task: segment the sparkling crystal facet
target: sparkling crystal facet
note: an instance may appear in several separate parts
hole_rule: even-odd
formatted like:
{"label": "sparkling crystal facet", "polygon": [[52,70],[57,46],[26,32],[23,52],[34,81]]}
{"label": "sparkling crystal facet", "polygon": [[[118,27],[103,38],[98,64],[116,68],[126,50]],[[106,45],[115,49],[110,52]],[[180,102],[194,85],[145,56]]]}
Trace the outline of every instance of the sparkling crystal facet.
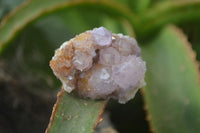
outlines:
{"label": "sparkling crystal facet", "polygon": [[92,31],[92,35],[94,38],[95,43],[100,46],[109,46],[111,44],[112,40],[112,33],[105,28],[103,27],[99,27],[101,28],[96,28]]}
{"label": "sparkling crystal facet", "polygon": [[112,47],[107,47],[109,48],[101,49],[100,52],[99,63],[105,65],[113,66],[111,65],[115,64],[119,63],[120,59],[120,57],[119,53],[116,49]]}

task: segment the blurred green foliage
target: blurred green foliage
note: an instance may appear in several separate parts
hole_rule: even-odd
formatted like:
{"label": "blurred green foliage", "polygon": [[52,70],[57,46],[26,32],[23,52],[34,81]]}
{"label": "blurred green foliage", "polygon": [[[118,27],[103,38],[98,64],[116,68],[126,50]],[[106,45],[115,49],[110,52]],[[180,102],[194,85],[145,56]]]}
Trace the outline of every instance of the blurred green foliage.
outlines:
{"label": "blurred green foliage", "polygon": [[[200,18],[200,0],[113,0],[109,1],[105,0],[32,0],[28,1],[22,0],[0,0],[0,71],[0,113],[0,132],[31,132],[29,133],[43,132],[48,124],[51,109],[56,98],[56,94],[61,86],[60,82],[56,79],[49,67],[49,62],[55,51],[63,42],[86,30],[96,27],[103,26],[115,33],[121,33],[136,37],[142,49],[142,53],[147,65],[147,71],[146,78],[147,86],[137,94],[135,99],[124,105],[117,104],[116,101],[111,100],[108,104],[106,108],[110,115],[111,120],[114,126],[120,133],[129,132],[133,132],[146,133],[152,131],[156,133],[178,133],[176,132],[195,133],[200,132],[199,123],[200,125],[200,105],[199,70],[195,56],[190,47],[197,53],[197,59],[200,60],[200,30],[199,26]],[[64,93],[58,97],[48,130],[48,132],[68,132],[72,133],[83,132],[92,132],[97,121],[98,121],[107,101],[96,101],[79,99],[75,94],[69,95]],[[65,119],[66,116],[74,115],[75,111],[79,117],[75,119],[69,120]],[[185,33],[188,37],[189,43],[186,36],[182,34]],[[82,132],[80,126],[76,128],[77,125],[81,125]],[[177,26],[168,26],[173,24]],[[182,31],[177,28],[180,27]]]}

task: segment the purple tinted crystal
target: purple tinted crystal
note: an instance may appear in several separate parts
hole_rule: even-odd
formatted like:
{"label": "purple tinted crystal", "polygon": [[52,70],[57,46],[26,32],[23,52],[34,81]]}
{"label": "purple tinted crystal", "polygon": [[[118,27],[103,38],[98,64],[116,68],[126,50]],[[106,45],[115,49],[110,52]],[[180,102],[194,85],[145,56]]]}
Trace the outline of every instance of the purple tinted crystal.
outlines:
{"label": "purple tinted crystal", "polygon": [[93,38],[94,36],[94,40],[96,44],[96,45],[103,46],[109,46],[112,42],[112,33],[105,28],[103,27],[98,27],[100,28],[96,28],[91,31]]}
{"label": "purple tinted crystal", "polygon": [[129,56],[124,59],[124,62],[118,65],[113,66],[112,70],[113,72],[112,77],[115,83],[119,85],[123,90],[125,90],[129,91],[129,88],[133,88],[136,87],[140,80],[142,80],[144,78],[144,74],[146,70],[146,66],[144,61],[139,57],[137,57],[134,55],[130,56]]}

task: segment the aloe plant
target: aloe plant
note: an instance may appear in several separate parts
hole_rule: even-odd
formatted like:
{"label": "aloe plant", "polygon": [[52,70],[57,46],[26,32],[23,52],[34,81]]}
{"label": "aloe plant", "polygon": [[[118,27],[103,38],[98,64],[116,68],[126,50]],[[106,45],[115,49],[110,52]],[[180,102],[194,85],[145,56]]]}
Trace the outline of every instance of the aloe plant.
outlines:
{"label": "aloe plant", "polygon": [[[200,58],[199,40],[200,30],[199,24],[200,20],[200,0],[109,0],[32,0],[28,1],[20,0],[14,3],[14,0],[10,0],[8,3],[1,1],[0,18],[1,22],[0,29],[0,77],[1,93],[0,122],[3,123],[0,127],[0,132],[44,132],[45,128],[47,133],[90,133],[95,131],[95,128],[102,120],[101,116],[105,109],[110,112],[111,118],[116,129],[120,132],[137,132],[174,133],[195,133],[200,132],[200,96],[199,73],[198,61],[195,60]],[[60,82],[56,79],[49,67],[49,62],[54,53],[54,51],[61,43],[86,30],[99,26],[103,26],[115,33],[123,33],[136,38],[142,49],[142,55],[147,64],[146,85],[135,98],[127,104],[123,105],[117,104],[115,101],[83,99],[74,94],[68,94],[62,90],[60,91],[61,86]],[[58,91],[57,100],[53,108],[53,101],[54,103]],[[124,117],[133,119],[123,119]]]}

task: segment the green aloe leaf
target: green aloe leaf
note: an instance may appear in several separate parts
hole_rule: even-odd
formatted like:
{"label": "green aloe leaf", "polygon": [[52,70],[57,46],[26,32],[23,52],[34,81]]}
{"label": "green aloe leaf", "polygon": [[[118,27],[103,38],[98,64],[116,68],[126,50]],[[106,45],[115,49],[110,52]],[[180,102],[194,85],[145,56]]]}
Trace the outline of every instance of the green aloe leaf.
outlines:
{"label": "green aloe leaf", "polygon": [[3,0],[0,0],[0,22],[4,16],[18,6],[23,2],[26,0],[5,0],[7,1]]}
{"label": "green aloe leaf", "polygon": [[131,6],[129,6],[133,11],[138,13],[143,12],[149,7],[151,0],[128,0],[128,4]]}
{"label": "green aloe leaf", "polygon": [[115,0],[118,1],[123,4],[130,8],[133,12],[138,13],[145,11],[147,9],[151,2],[151,0]]}
{"label": "green aloe leaf", "polygon": [[22,30],[29,24],[45,15],[61,10],[65,10],[66,11],[73,8],[79,7],[83,7],[96,9],[101,10],[106,13],[112,14],[114,16],[122,16],[127,19],[133,24],[131,25],[135,25],[136,21],[135,15],[125,6],[119,4],[118,2],[112,1],[109,2],[105,0],[95,1],[97,0],[83,0],[85,1],[79,0],[72,0],[74,1],[68,0],[55,0],[57,1],[46,0],[40,1],[42,0],[34,0],[32,1],[28,1],[21,6],[10,14],[1,22],[0,27],[0,53],[1,53],[4,47]]}
{"label": "green aloe leaf", "polygon": [[81,99],[77,96],[74,94],[67,94],[63,89],[62,91],[58,93],[57,101],[54,107],[48,128],[46,129],[46,133],[90,133],[94,132],[94,130],[98,123],[102,121],[101,115],[103,112],[107,101],[97,101],[86,99]]}
{"label": "green aloe leaf", "polygon": [[200,61],[200,44],[199,46],[200,42],[200,37],[199,39],[200,33],[200,28],[199,23],[193,23],[190,25],[181,25],[181,27],[186,35],[187,35],[188,39],[188,41],[189,39],[192,45],[192,47],[195,51],[197,55],[197,60]]}
{"label": "green aloe leaf", "polygon": [[161,32],[154,40],[143,48],[143,53],[144,59],[147,63],[147,70],[146,79],[147,85],[144,90],[144,96],[148,113],[148,118],[151,124],[152,129],[157,133],[195,133],[200,132],[200,94],[199,75],[197,65],[195,61],[195,56],[191,49],[190,45],[185,37],[180,30],[172,26],[170,26],[161,31]]}
{"label": "green aloe leaf", "polygon": [[139,34],[142,36],[146,35],[150,35],[153,32],[157,31],[162,27],[170,23],[177,24],[181,24],[191,22],[199,22],[200,20],[200,1],[198,0],[182,0],[184,1],[177,0],[173,1],[169,0],[171,1],[166,1],[160,2],[151,8],[150,8],[145,12],[142,14],[140,14],[141,25],[138,27],[142,27],[141,29],[137,29],[138,34]]}

